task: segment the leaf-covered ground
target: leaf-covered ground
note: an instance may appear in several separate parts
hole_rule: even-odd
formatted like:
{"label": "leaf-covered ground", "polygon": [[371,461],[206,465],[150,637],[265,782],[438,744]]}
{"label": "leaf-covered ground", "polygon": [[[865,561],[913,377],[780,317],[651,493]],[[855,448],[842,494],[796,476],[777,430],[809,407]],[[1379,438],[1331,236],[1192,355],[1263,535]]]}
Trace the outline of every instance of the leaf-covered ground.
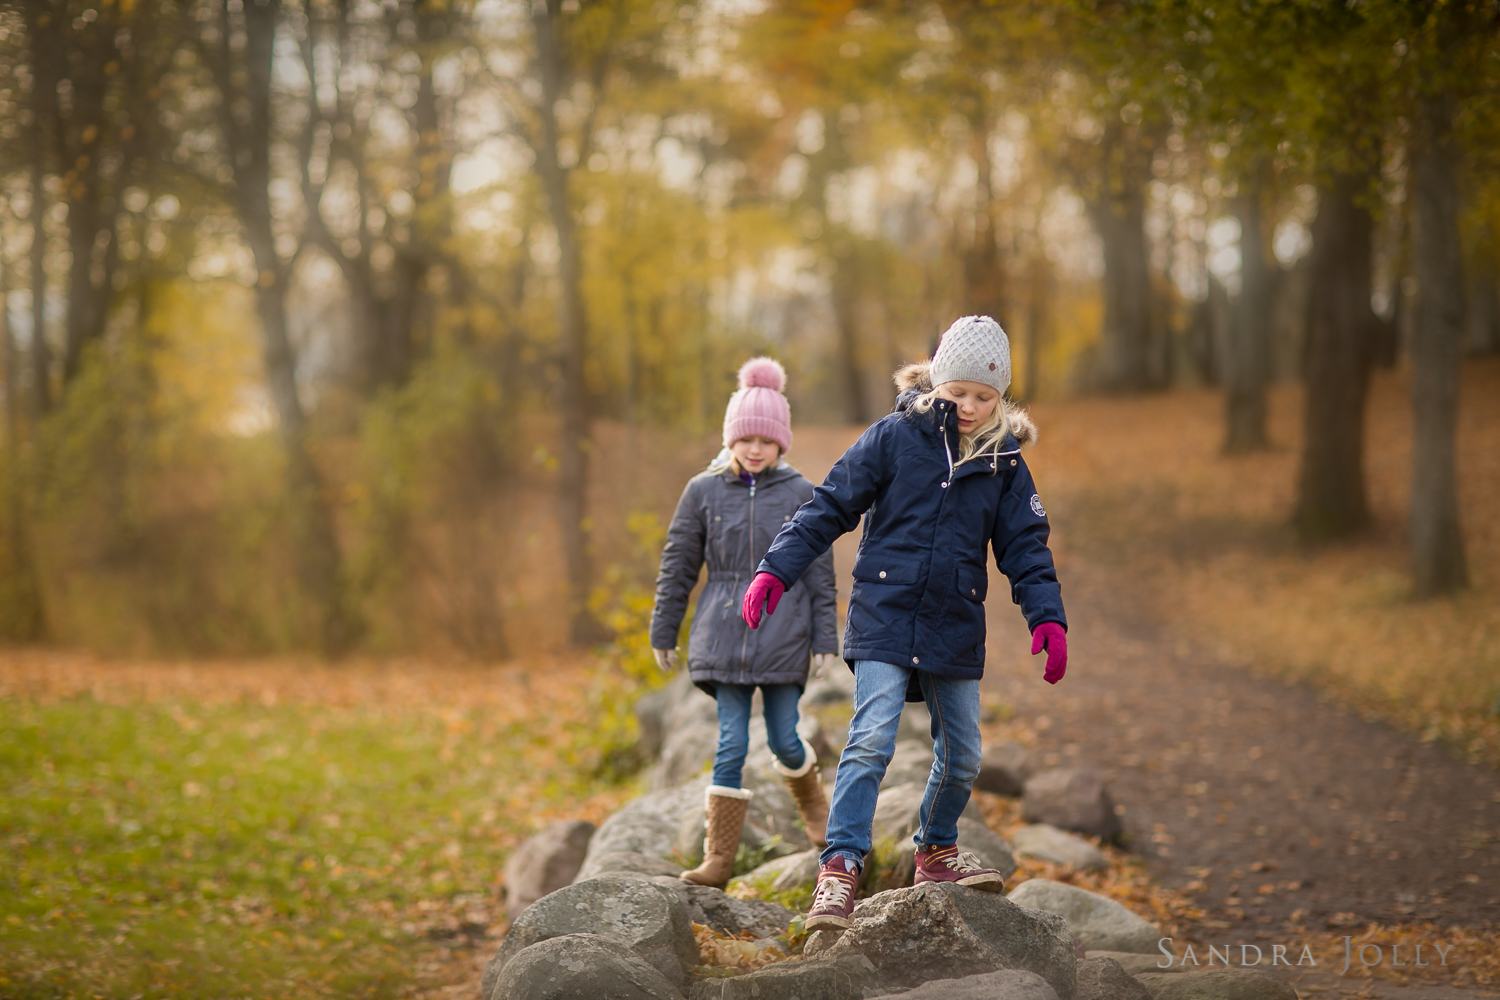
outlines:
{"label": "leaf-covered ground", "polygon": [[555,662],[533,672],[491,669],[443,670],[420,664],[324,667],[292,663],[119,665],[58,655],[0,657],[0,994],[7,997],[398,997],[463,981],[491,937],[504,931],[500,873],[506,853],[550,815],[602,819],[629,791],[607,777],[616,747],[599,702],[615,682],[581,665]]}

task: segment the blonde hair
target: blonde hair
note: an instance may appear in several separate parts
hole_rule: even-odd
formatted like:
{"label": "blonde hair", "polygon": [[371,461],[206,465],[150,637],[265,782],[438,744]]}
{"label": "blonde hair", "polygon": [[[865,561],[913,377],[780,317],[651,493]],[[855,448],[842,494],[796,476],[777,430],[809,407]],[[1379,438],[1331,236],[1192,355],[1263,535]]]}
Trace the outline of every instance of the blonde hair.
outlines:
{"label": "blonde hair", "polygon": [[[954,469],[969,461],[988,457],[994,459],[991,472],[998,471],[998,459],[1004,439],[1012,430],[1009,410],[1003,395],[997,401],[995,410],[986,421],[967,434],[960,434],[959,454],[953,463]],[[911,408],[918,413],[926,414],[939,397],[938,388],[934,387],[918,395],[911,403]]]}

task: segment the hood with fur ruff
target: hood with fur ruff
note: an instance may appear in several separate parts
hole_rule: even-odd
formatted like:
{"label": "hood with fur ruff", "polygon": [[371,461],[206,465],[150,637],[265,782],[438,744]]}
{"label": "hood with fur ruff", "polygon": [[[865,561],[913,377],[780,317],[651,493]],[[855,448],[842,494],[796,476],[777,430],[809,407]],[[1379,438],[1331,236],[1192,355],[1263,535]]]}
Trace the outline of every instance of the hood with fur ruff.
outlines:
{"label": "hood with fur ruff", "polygon": [[[903,366],[894,373],[893,380],[898,390],[897,409],[904,409],[916,395],[930,391],[933,387],[930,376],[930,361]],[[1036,426],[1028,412],[1006,399],[1002,399],[1010,425],[1010,429],[1019,444],[1023,446],[1036,443],[1038,436]]]}

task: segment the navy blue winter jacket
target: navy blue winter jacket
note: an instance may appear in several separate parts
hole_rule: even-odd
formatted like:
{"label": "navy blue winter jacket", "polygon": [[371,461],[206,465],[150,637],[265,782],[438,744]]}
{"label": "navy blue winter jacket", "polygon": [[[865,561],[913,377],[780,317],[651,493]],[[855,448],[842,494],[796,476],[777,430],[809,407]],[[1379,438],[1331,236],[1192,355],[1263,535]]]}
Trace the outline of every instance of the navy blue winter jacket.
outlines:
{"label": "navy blue winter jacket", "polygon": [[[1048,620],[1067,627],[1060,588],[1048,545],[1049,524],[1014,433],[1005,437],[998,463],[978,458],[951,470],[948,455],[958,455],[959,439],[954,404],[940,399],[924,414],[910,408],[922,385],[902,393],[894,411],[866,430],[776,538],[757,570],[773,573],[790,587],[837,537],[853,529],[863,514],[867,518],[854,569],[843,650],[847,662],[868,659],[910,666],[940,676],[974,680],[982,676],[985,657],[986,545],[991,548],[1031,629]],[[1027,418],[1018,414],[1022,438],[1035,434]]]}

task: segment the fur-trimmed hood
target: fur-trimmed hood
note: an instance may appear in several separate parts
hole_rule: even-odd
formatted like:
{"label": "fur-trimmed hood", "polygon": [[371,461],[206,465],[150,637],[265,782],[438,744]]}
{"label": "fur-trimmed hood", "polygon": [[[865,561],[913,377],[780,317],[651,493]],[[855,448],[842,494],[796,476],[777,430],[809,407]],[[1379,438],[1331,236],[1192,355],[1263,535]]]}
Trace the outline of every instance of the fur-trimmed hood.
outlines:
{"label": "fur-trimmed hood", "polygon": [[[922,362],[903,366],[894,373],[893,380],[898,390],[896,409],[904,411],[917,396],[933,389],[930,376],[930,362]],[[1021,446],[1037,443],[1038,435],[1037,428],[1028,411],[1014,404],[1007,399],[1002,399],[1011,432]]]}

